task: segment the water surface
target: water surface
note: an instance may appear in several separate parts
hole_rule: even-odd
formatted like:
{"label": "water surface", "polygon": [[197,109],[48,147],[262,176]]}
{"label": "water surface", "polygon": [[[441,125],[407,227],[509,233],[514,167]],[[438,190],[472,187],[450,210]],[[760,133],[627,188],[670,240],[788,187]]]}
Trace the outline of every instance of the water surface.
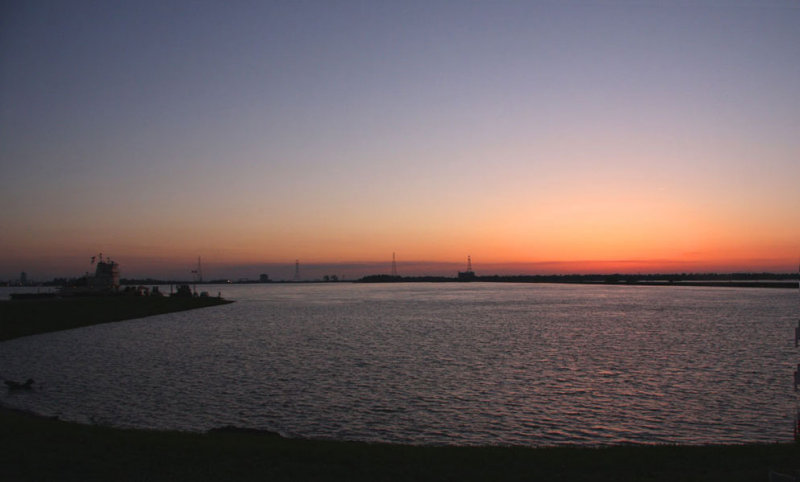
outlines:
{"label": "water surface", "polygon": [[15,379],[35,378],[37,389],[31,392],[2,392],[1,403],[71,420],[129,427],[204,430],[224,424],[278,431],[288,436],[425,444],[513,444],[532,445],[642,443],[723,443],[791,441],[795,398],[791,377],[799,353],[792,344],[799,304],[796,291],[772,289],[469,283],[338,284],[212,286],[207,290],[238,300],[235,304],[34,336],[0,343],[0,377]]}

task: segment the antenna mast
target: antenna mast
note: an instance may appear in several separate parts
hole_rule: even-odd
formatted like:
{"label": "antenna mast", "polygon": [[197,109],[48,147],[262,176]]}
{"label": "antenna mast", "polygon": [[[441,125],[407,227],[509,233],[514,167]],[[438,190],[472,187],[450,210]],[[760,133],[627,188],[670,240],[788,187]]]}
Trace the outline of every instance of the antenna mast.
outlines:
{"label": "antenna mast", "polygon": [[393,252],[392,256],[391,275],[393,277],[397,277],[398,275],[396,261],[395,253]]}
{"label": "antenna mast", "polygon": [[299,259],[296,259],[295,268],[294,281],[296,282],[300,280],[300,266]]}

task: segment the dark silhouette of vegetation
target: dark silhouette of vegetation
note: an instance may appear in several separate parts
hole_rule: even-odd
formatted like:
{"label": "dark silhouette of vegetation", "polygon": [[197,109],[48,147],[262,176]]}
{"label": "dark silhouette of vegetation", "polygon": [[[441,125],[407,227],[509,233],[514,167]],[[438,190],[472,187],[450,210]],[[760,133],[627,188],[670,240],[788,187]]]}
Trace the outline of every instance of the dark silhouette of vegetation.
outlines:
{"label": "dark silhouette of vegetation", "polygon": [[362,278],[357,281],[364,282],[379,283],[392,282],[407,281],[411,278],[405,278],[400,276],[396,276],[380,274],[378,275],[369,275]]}
{"label": "dark silhouette of vegetation", "polygon": [[473,281],[477,281],[478,279],[477,275],[472,271],[467,271],[463,272],[458,272],[457,277],[458,281],[466,282]]}

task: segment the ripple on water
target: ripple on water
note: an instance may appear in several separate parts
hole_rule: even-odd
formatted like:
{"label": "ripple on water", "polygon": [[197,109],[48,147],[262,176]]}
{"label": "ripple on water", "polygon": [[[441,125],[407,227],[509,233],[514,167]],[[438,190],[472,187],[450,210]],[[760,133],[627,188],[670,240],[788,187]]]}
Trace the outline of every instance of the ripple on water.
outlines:
{"label": "ripple on water", "polygon": [[795,321],[796,293],[780,290],[477,284],[429,284],[224,287],[224,293],[240,302],[230,305],[6,341],[0,353],[1,376],[12,379],[35,378],[36,391],[2,393],[2,403],[76,421],[130,427],[203,430],[228,424],[276,431],[293,436],[427,444],[568,444],[765,442],[790,440],[794,399],[790,381],[796,354],[789,340]]}

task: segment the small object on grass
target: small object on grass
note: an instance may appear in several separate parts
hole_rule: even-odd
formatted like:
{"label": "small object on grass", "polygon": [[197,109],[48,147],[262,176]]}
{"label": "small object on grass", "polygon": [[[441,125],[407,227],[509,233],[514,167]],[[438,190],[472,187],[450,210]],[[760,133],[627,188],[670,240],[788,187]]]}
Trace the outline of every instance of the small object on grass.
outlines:
{"label": "small object on grass", "polygon": [[30,378],[23,383],[17,382],[18,381],[7,380],[4,382],[10,390],[25,389],[31,389],[34,382],[34,380]]}

